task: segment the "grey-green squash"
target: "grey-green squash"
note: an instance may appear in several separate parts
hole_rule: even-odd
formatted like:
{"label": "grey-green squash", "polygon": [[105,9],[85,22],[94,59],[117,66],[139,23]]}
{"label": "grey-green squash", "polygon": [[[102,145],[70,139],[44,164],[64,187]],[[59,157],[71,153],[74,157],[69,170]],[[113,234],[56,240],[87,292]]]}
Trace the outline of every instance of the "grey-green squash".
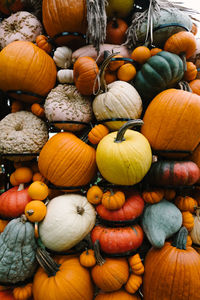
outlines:
{"label": "grey-green squash", "polygon": [[182,222],[182,215],[180,210],[172,203],[164,199],[159,202],[159,203],[147,205],[144,210],[142,218],[142,226],[145,233],[149,241],[152,245],[154,247],[160,248],[164,246],[165,240],[173,235],[181,228]]}
{"label": "grey-green squash", "polygon": [[148,103],[158,94],[164,90],[175,86],[182,78],[184,74],[184,64],[182,59],[178,55],[171,53],[167,51],[161,51],[147,60],[147,62],[143,64],[141,68],[137,73],[133,82],[134,86],[140,95],[142,99],[143,103]]}
{"label": "grey-green squash", "polygon": [[26,222],[26,218],[23,214],[21,217],[11,220],[7,225],[4,230],[0,235],[0,282],[2,282],[14,284],[25,280],[31,277],[34,273],[37,266],[36,257],[36,242],[34,236],[34,227],[30,222]]}

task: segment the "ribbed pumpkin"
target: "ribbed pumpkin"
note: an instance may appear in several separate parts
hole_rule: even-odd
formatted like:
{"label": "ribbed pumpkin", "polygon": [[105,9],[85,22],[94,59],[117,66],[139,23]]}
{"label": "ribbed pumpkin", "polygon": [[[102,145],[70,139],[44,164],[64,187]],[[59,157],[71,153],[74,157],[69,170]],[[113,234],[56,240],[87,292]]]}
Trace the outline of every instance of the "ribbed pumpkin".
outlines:
{"label": "ribbed pumpkin", "polygon": [[49,139],[42,149],[39,156],[38,164],[40,173],[52,183],[59,186],[78,186],[88,184],[95,174],[96,170],[96,165],[95,158],[96,154],[95,149],[85,143],[80,139],[73,134],[68,132],[62,132],[55,135]]}
{"label": "ribbed pumpkin", "polygon": [[140,297],[136,295],[132,295],[123,290],[119,290],[114,292],[104,293],[100,292],[95,298],[95,300],[123,300],[121,299],[126,300],[137,300],[141,299]]}
{"label": "ribbed pumpkin", "polygon": [[[86,0],[78,0],[75,2],[72,0],[64,1],[66,0],[44,0],[42,4],[43,22],[45,29],[47,33],[51,38],[60,33],[65,32],[70,32],[72,33],[77,32],[83,34],[87,33],[86,32],[87,25]],[[71,35],[72,36],[67,36],[59,38],[55,40],[58,45],[63,45],[72,46],[76,48],[80,46],[85,43],[85,40],[75,36]]]}
{"label": "ribbed pumpkin", "polygon": [[[154,150],[176,150],[193,151],[199,143],[200,139],[200,132],[198,129],[200,126],[200,96],[186,91],[174,89],[168,89],[157,95],[149,105],[143,118],[144,124],[141,129],[141,133],[147,138]],[[177,153],[173,153],[173,158],[180,155]]]}
{"label": "ribbed pumpkin", "polygon": [[187,234],[187,230],[183,227],[179,232],[178,238],[172,243],[166,242],[162,248],[158,249],[152,248],[146,255],[144,264],[145,270],[143,281],[143,290],[144,300],[166,299],[169,300],[199,300],[200,296],[199,292],[200,286],[200,274],[199,270],[200,266],[200,256],[191,246],[186,248]]}
{"label": "ribbed pumpkin", "polygon": [[[54,87],[56,80],[56,76],[57,72],[55,64],[52,58],[44,51],[32,43],[27,41],[14,41],[5,47],[0,53],[0,88],[4,91],[14,90],[18,90],[35,93],[42,96],[46,96],[49,91]],[[16,98],[22,100],[26,102],[32,102],[41,101],[41,99],[31,96],[25,95],[21,95],[9,94]]]}

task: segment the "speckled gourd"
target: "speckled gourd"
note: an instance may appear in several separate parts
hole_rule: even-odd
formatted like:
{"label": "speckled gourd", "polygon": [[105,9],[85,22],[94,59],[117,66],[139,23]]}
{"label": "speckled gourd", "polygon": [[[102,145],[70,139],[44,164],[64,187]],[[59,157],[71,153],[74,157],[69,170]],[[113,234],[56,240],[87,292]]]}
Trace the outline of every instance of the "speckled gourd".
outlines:
{"label": "speckled gourd", "polygon": [[0,235],[0,282],[11,283],[15,283],[23,281],[27,279],[33,275],[37,266],[36,257],[36,242],[34,236],[34,228],[32,224],[26,221],[25,215],[22,215],[21,218],[18,218],[11,220]]}

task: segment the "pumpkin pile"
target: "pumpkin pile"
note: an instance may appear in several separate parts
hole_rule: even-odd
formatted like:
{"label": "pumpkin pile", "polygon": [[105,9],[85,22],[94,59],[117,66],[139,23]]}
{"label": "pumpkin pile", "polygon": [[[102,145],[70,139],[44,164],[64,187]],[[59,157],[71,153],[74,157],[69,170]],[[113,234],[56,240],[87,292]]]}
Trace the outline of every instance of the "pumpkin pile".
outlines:
{"label": "pumpkin pile", "polygon": [[171,1],[153,0],[149,1],[133,0],[68,0],[1,0],[0,8],[0,161],[4,176],[3,189],[0,195],[0,299],[25,300],[162,300],[200,300],[200,187],[200,83],[199,74],[198,25],[199,13]]}

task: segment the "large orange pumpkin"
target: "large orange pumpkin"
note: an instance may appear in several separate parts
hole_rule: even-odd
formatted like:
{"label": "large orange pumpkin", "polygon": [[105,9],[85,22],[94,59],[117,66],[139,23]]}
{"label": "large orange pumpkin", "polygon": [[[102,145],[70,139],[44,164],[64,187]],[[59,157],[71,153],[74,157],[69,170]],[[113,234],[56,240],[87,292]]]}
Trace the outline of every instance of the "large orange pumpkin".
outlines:
{"label": "large orange pumpkin", "polygon": [[[144,123],[141,129],[141,133],[147,138],[150,143],[153,150],[169,150],[193,151],[200,142],[200,97],[196,94],[181,90],[173,89],[168,89],[157,95],[148,106],[143,119]],[[177,158],[177,153],[173,152],[173,157]]]}
{"label": "large orange pumpkin", "polygon": [[[75,0],[77,1],[69,0],[44,0],[42,9],[43,15],[43,22],[45,29],[47,33],[51,38],[63,32],[70,32],[72,33],[76,32],[82,34],[86,34],[87,23],[86,0]],[[84,39],[79,36],[69,35],[65,36],[54,39],[58,45],[66,45],[73,48],[77,48],[85,43],[85,39]]]}
{"label": "large orange pumpkin", "polygon": [[95,149],[85,143],[80,139],[73,134],[68,132],[62,132],[55,135],[49,139],[42,149],[39,156],[38,164],[40,173],[52,183],[59,186],[79,186],[87,184],[92,179],[96,172],[96,153]]}
{"label": "large orange pumpkin", "polygon": [[[4,91],[15,90],[19,90],[27,92],[31,92],[42,96],[46,96],[49,91],[53,88],[56,82],[56,77],[57,73],[56,66],[52,58],[44,51],[35,45],[31,42],[27,41],[14,41],[6,46],[0,53],[0,88]],[[26,102],[32,102],[41,101],[41,99],[37,97],[30,96],[24,95],[17,95],[13,93],[14,94],[9,94],[18,99],[22,100]]]}

